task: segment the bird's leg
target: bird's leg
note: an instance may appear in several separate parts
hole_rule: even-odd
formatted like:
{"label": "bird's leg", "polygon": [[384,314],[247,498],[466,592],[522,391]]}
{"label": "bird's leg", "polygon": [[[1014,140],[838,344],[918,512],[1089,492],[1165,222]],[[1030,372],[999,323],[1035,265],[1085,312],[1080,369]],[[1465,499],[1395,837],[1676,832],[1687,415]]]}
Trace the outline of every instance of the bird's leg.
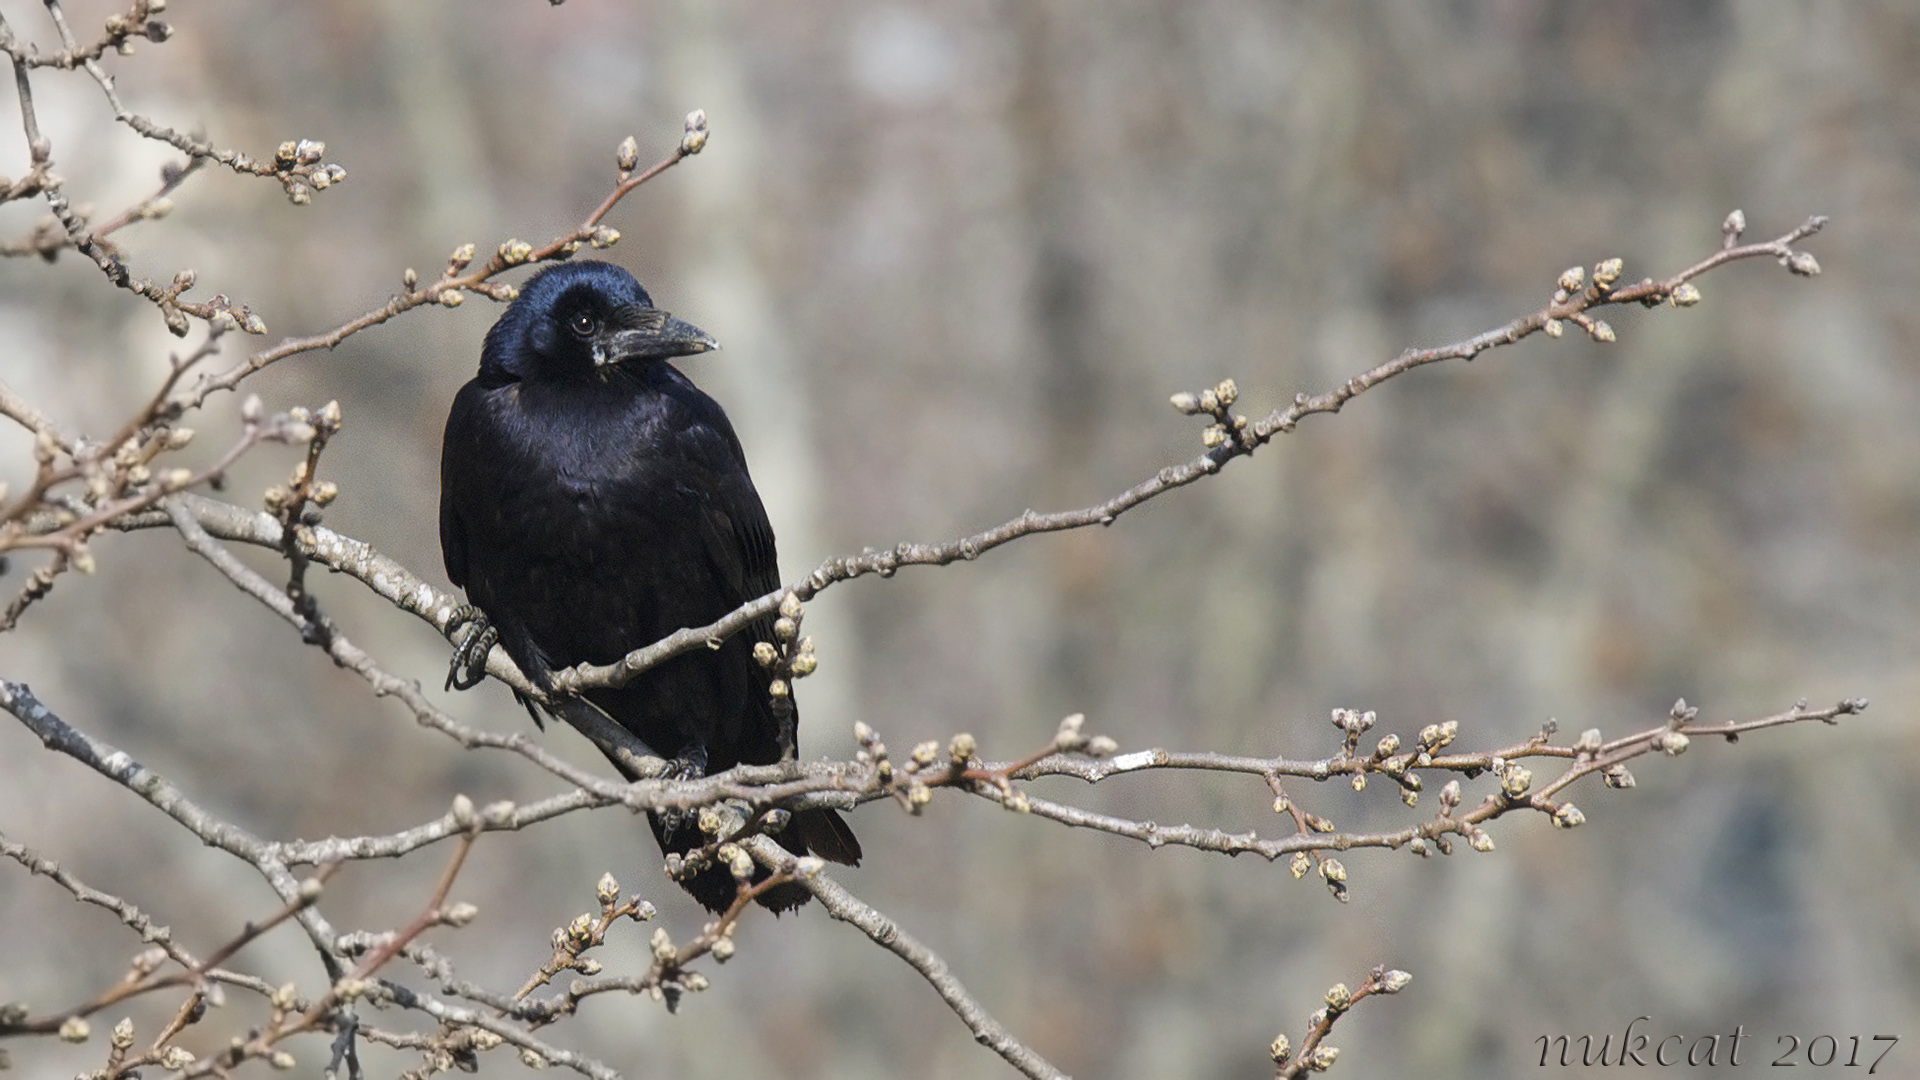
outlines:
{"label": "bird's leg", "polygon": [[470,604],[456,608],[449,620],[446,632],[450,638],[462,628],[471,624],[472,628],[461,638],[451,659],[445,687],[464,691],[478,684],[484,679],[487,656],[499,637],[499,631],[478,607]]}

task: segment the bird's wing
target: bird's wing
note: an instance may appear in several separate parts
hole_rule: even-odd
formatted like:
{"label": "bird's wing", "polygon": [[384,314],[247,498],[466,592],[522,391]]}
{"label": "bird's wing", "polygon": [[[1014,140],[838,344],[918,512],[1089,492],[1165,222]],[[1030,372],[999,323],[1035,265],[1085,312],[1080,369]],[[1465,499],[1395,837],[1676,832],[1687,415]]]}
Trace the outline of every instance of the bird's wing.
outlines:
{"label": "bird's wing", "polygon": [[729,609],[764,595],[780,585],[775,539],[767,513],[750,477],[743,449],[719,405],[681,378],[674,389],[683,406],[691,409],[696,419],[675,431],[672,457],[693,469],[676,483],[702,507],[700,525],[707,552],[727,588]]}
{"label": "bird's wing", "polygon": [[[699,522],[702,544],[726,592],[724,613],[776,590],[781,585],[774,534],[764,506],[748,473],[744,453],[722,414],[681,431],[682,452],[702,462],[704,476],[697,489],[701,492]],[[796,752],[791,708],[785,723],[775,718],[763,684],[772,677],[759,665],[752,664],[762,688],[751,696],[758,719],[752,726],[774,735],[780,755],[789,756]],[[772,616],[757,620],[738,636],[749,652],[758,641],[773,642]]]}
{"label": "bird's wing", "polygon": [[704,500],[700,524],[707,553],[726,583],[729,609],[758,598],[780,586],[774,536],[765,508],[743,466],[716,474]]}
{"label": "bird's wing", "polygon": [[742,569],[743,602],[761,597],[780,586],[776,547],[773,532],[763,504],[749,481],[736,485],[741,491],[728,493],[725,512],[732,525],[732,532],[739,549]]}
{"label": "bird's wing", "polygon": [[468,474],[480,460],[476,446],[476,407],[482,389],[477,382],[468,382],[457,394],[450,410],[444,435],[441,469],[440,533],[444,564],[452,585],[463,588],[468,584],[468,540],[465,526],[457,509]]}

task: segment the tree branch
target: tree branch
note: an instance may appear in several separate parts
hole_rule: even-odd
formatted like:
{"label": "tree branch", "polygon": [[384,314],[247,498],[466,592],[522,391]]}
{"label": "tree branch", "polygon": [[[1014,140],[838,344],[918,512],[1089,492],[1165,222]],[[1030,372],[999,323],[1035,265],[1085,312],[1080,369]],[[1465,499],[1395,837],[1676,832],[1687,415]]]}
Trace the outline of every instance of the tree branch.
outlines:
{"label": "tree branch", "polygon": [[792,873],[832,917],[857,927],[873,942],[900,958],[923,977],[978,1041],[1032,1080],[1067,1080],[1066,1075],[1020,1041],[982,1007],[951,970],[944,959],[882,913],[862,901],[822,872],[799,872],[798,860],[769,838],[755,837],[744,842],[756,860],[770,869]]}

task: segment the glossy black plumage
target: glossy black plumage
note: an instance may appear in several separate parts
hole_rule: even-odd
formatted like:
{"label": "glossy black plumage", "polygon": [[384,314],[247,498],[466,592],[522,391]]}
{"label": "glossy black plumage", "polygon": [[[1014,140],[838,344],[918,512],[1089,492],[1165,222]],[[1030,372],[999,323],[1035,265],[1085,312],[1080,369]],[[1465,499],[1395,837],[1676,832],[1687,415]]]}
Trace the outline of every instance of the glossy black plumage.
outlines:
{"label": "glossy black plumage", "polygon": [[[458,392],[447,421],[442,458],[441,537],[447,572],[498,633],[500,642],[527,676],[545,686],[554,670],[582,662],[609,663],[680,628],[704,625],[779,586],[773,533],[725,412],[668,361],[715,347],[706,334],[660,311],[628,272],[606,263],[576,262],[549,268],[529,279],[487,336],[478,375]],[[716,650],[696,650],[660,665],[621,688],[588,691],[587,700],[689,776],[711,774],[741,763],[770,764],[797,752],[790,724],[784,731],[767,694],[770,676],[750,656],[754,642],[772,639],[765,619]],[[837,814],[819,810],[799,815],[777,839],[792,851],[857,862],[859,846]],[[724,867],[713,866],[682,884],[710,910],[732,902],[736,887]],[[663,852],[687,852],[705,840],[689,819],[651,816]],[[762,902],[779,909],[805,901],[805,891],[789,886],[763,895]]]}

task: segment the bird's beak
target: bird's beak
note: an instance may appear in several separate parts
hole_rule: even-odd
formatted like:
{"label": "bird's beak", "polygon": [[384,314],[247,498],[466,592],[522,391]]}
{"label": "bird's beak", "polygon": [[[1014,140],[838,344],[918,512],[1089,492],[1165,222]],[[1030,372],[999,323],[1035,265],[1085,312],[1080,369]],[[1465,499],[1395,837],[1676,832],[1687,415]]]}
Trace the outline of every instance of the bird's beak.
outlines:
{"label": "bird's beak", "polygon": [[617,311],[615,324],[595,341],[593,351],[596,368],[636,359],[661,359],[698,354],[718,348],[718,343],[707,333],[658,309],[636,305]]}

